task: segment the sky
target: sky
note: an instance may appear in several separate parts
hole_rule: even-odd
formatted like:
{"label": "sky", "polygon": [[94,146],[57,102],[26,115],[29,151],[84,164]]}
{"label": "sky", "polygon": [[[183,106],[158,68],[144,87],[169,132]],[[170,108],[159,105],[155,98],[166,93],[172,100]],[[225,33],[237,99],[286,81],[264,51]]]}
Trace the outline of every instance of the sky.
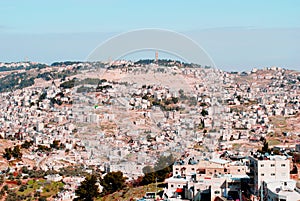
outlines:
{"label": "sky", "polygon": [[27,0],[0,0],[0,62],[8,62],[28,60],[49,63],[67,60],[84,60],[97,46],[115,35],[137,29],[151,28],[171,30],[187,36],[199,44],[210,56],[219,68],[226,70],[248,70],[254,67],[263,68],[261,67],[278,66],[300,70],[300,57],[297,55],[300,51],[300,1],[288,0],[284,1],[276,0],[269,0],[261,1],[257,0],[237,1],[232,0],[222,1],[212,0],[208,1],[194,0],[187,1],[177,0],[153,0],[149,1],[123,0],[98,1],[94,0],[55,0],[49,1]]}

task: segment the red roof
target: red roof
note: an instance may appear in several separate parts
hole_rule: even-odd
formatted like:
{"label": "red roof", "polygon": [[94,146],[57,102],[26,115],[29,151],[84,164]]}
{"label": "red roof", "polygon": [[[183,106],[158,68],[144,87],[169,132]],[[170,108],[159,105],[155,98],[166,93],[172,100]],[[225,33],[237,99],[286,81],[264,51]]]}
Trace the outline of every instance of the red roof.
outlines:
{"label": "red roof", "polygon": [[181,188],[177,188],[176,191],[178,193],[182,193],[183,191],[183,189]]}

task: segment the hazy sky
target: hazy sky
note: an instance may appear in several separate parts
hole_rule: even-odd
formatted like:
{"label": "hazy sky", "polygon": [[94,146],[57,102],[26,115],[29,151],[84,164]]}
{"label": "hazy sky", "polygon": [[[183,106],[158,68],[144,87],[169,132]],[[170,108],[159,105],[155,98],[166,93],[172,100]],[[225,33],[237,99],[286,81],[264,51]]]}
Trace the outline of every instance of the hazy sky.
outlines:
{"label": "hazy sky", "polygon": [[90,52],[102,42],[117,34],[135,29],[150,28],[159,28],[172,30],[186,35],[194,40],[208,52],[219,68],[227,70],[247,70],[253,67],[280,66],[300,70],[300,58],[298,54],[300,50],[300,1],[287,0],[283,1],[270,0],[262,1],[257,0],[241,1],[211,1],[153,0],[144,1],[132,0],[113,0],[107,1],[85,0],[55,0],[49,1],[25,0],[0,0],[0,61],[20,61],[26,58],[30,60],[49,63],[64,60],[84,60]]}

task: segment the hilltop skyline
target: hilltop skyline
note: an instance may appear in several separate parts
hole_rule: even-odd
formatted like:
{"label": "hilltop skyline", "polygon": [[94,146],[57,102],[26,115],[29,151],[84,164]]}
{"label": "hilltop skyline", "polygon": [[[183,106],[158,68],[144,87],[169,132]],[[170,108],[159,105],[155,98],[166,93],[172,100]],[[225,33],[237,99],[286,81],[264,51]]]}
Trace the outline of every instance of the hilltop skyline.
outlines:
{"label": "hilltop skyline", "polygon": [[213,1],[209,2],[201,1],[192,1],[188,3],[177,1],[166,1],[162,2],[156,1],[143,2],[143,4],[125,1],[99,2],[90,0],[86,2],[76,1],[66,1],[62,2],[54,1],[43,3],[32,0],[27,2],[19,1],[9,2],[5,1],[0,3],[1,10],[0,17],[5,20],[0,22],[0,48],[1,54],[0,61],[5,62],[21,61],[27,59],[31,61],[43,62],[49,64],[56,61],[77,60],[84,61],[91,51],[106,40],[118,34],[137,29],[149,28],[166,29],[181,33],[192,39],[205,49],[215,62],[218,68],[225,70],[239,71],[272,66],[278,66],[296,70],[300,69],[300,60],[296,53],[300,51],[300,30],[299,13],[300,3],[292,1],[267,1],[263,2],[257,1],[246,2],[230,1],[223,2]]}

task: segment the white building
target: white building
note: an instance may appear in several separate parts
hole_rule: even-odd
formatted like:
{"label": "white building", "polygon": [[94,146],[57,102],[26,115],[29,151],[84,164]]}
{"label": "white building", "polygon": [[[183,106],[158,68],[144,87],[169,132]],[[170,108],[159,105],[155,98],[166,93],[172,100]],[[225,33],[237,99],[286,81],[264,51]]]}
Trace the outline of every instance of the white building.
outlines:
{"label": "white building", "polygon": [[272,181],[277,180],[275,181],[288,180],[290,177],[290,161],[285,156],[281,156],[275,155],[277,156],[271,156],[265,157],[261,156],[256,158],[251,156],[249,157],[250,161],[250,172],[253,176],[253,190],[254,194],[258,195],[263,181]]}
{"label": "white building", "polygon": [[299,190],[296,186],[296,181],[292,180],[279,180],[275,181],[266,181],[262,184],[264,184],[264,193],[262,194],[263,198],[262,199],[269,201],[293,201],[300,200],[300,188]]}

